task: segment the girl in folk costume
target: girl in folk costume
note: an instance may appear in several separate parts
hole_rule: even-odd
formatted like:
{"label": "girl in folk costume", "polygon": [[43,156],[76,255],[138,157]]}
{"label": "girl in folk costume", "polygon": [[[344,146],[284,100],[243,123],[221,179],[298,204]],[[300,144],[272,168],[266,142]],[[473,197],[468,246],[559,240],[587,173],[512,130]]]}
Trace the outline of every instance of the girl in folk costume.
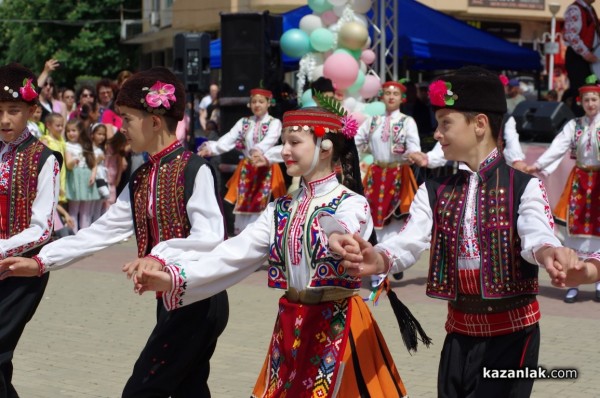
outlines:
{"label": "girl in folk costume", "polygon": [[397,217],[407,214],[417,188],[416,181],[409,165],[411,162],[408,155],[413,152],[420,152],[420,141],[416,124],[413,118],[400,112],[400,108],[406,88],[401,82],[389,81],[383,84],[383,95],[382,99],[386,107],[386,116],[374,116],[366,119],[361,125],[355,138],[356,146],[360,152],[369,152],[373,155],[374,161],[369,167],[363,181],[365,196],[369,203],[378,240],[384,239],[387,233],[398,230],[397,222],[393,222]]}
{"label": "girl in folk costume", "polygon": [[[557,160],[563,157],[565,153],[570,152],[570,157],[576,160],[576,164],[571,172],[559,201],[554,210],[554,214],[558,224],[566,227],[564,239],[564,245],[578,251],[580,255],[584,257],[592,253],[600,251],[600,96],[600,88],[596,76],[592,75],[587,80],[587,84],[579,88],[583,108],[585,112],[585,116],[571,120],[555,138],[549,148],[533,165],[528,167],[528,172],[532,173],[537,172],[550,173],[554,171]],[[576,286],[567,291],[564,301],[571,304],[577,300],[578,290]],[[595,301],[600,301],[600,283],[596,283]]]}
{"label": "girl in folk costume", "polygon": [[235,234],[239,233],[250,223],[256,220],[272,198],[276,198],[284,194],[286,190],[280,167],[276,164],[265,167],[254,167],[250,159],[254,153],[263,154],[277,143],[281,132],[281,122],[268,114],[268,108],[273,94],[267,90],[258,88],[252,90],[249,106],[255,116],[240,119],[231,130],[217,141],[207,141],[201,147],[198,154],[204,157],[222,154],[235,148],[243,152],[245,157],[239,164],[234,174],[227,184],[228,188],[225,200],[235,205],[234,209],[235,219]]}
{"label": "girl in folk costume", "polygon": [[[57,152],[53,152],[30,133],[27,127],[27,122],[35,110],[38,93],[33,83],[36,79],[35,75],[29,70],[19,64],[0,66],[0,175],[0,260],[18,256],[31,257],[50,240],[53,227],[53,217],[58,201],[60,185],[60,163],[63,157]],[[0,268],[0,397],[19,397],[12,384],[13,367],[12,362],[15,349],[27,323],[33,316],[44,293],[48,280],[48,274],[35,279],[17,278],[4,279],[10,273]]]}
{"label": "girl in folk costume", "polygon": [[[182,307],[227,288],[242,280],[268,260],[268,287],[286,291],[279,301],[279,309],[267,357],[253,391],[252,397],[374,397],[406,397],[407,393],[379,329],[367,306],[358,294],[362,280],[340,266],[340,257],[333,256],[328,247],[329,236],[339,233],[355,233],[367,239],[372,233],[372,221],[367,200],[356,192],[361,191],[358,155],[352,139],[358,127],[356,121],[319,108],[307,108],[284,113],[281,152],[289,174],[302,178],[299,189],[270,203],[257,220],[239,235],[226,241],[209,253],[191,252],[170,259],[164,271],[145,271],[135,287],[142,293],[147,290],[165,291],[165,304],[170,310]],[[333,168],[338,160],[342,165],[344,186],[338,182]],[[198,265],[207,261],[217,267],[209,272]]]}
{"label": "girl in folk costume", "polygon": [[[364,194],[369,203],[378,240],[383,240],[388,235],[397,230],[402,222],[401,216],[408,214],[409,209],[417,189],[417,184],[409,164],[413,164],[409,154],[421,151],[419,136],[416,123],[413,118],[400,112],[400,107],[405,98],[406,88],[401,82],[389,81],[383,84],[383,94],[382,99],[386,107],[385,116],[375,116],[367,118],[360,127],[355,139],[356,145],[359,151],[372,154],[374,161],[368,168],[363,181],[364,189]],[[378,283],[376,277],[372,277],[372,286]],[[402,273],[398,273],[393,276],[398,279],[402,278]]]}

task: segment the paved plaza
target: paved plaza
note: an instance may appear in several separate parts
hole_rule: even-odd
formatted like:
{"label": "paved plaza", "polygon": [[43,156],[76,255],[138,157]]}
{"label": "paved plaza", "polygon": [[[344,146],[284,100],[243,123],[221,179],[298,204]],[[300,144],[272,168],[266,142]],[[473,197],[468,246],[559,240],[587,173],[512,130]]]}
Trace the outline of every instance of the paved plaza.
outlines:
{"label": "paved plaza", "polygon": [[[134,295],[131,284],[120,271],[121,265],[135,257],[135,240],[131,240],[83,260],[68,269],[53,272],[43,300],[34,318],[28,325],[17,349],[14,362],[14,383],[22,398],[97,397],[118,398],[135,361],[154,325],[155,300],[152,294]],[[549,286],[548,277],[544,273],[541,277],[542,343],[539,363],[546,368],[576,368],[580,372],[578,380],[539,380],[534,385],[534,397],[558,396],[564,398],[596,397],[600,394],[599,361],[600,304],[593,301],[593,285],[583,287],[578,304],[567,305],[562,302],[564,292]],[[214,398],[248,397],[263,361],[275,317],[279,292],[267,289],[265,270],[259,270],[241,283],[229,290],[230,316],[228,327],[219,341],[212,363],[212,373],[209,381]],[[425,297],[424,291],[428,256],[424,255],[420,262],[405,273],[405,280],[394,282],[395,290],[416,316],[435,342],[429,350],[422,346],[416,354],[409,355],[404,347],[390,306],[385,298],[372,310],[386,338],[411,397],[435,397],[438,360],[444,336],[445,303]]]}

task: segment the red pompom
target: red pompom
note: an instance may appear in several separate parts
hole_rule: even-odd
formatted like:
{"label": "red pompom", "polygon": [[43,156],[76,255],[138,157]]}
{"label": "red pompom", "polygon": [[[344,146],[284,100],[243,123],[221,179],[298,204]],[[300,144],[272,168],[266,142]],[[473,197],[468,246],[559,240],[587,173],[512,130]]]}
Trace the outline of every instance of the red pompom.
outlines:
{"label": "red pompom", "polygon": [[326,132],[324,127],[320,126],[315,126],[314,129],[314,134],[318,137],[322,137],[324,136]]}

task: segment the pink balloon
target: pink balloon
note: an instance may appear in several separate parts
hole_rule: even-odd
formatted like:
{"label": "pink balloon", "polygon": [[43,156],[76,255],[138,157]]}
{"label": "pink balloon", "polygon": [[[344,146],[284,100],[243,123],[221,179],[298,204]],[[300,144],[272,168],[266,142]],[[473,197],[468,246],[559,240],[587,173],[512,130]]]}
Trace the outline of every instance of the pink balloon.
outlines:
{"label": "pink balloon", "polygon": [[322,14],[321,15],[321,19],[324,25],[328,26],[333,24],[338,21],[339,17],[335,14],[333,10],[328,10],[330,11],[326,11]]}
{"label": "pink balloon", "polygon": [[359,91],[359,93],[364,99],[375,97],[373,96],[377,95],[381,87],[381,83],[379,79],[375,76],[371,75],[366,75],[363,85]]}
{"label": "pink balloon", "polygon": [[356,120],[359,125],[361,125],[366,119],[367,117],[368,116],[360,112],[352,112],[350,115],[352,118]]}
{"label": "pink balloon", "polygon": [[340,53],[335,53],[328,57],[324,63],[323,75],[327,78],[331,79],[337,89],[345,89],[351,86],[357,78],[359,70],[359,64],[352,56],[345,52],[338,52]]}
{"label": "pink balloon", "polygon": [[370,65],[375,61],[375,57],[376,57],[375,53],[371,50],[369,49],[367,49],[363,51],[360,58],[365,64]]}

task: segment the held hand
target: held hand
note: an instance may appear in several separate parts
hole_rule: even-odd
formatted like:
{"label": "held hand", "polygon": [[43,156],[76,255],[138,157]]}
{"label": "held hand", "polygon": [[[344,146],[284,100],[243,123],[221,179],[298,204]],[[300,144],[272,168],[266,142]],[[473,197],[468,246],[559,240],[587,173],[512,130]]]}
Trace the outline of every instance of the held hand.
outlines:
{"label": "held hand", "polygon": [[38,276],[39,272],[39,268],[38,263],[34,260],[29,258],[17,257],[10,257],[0,261],[0,280],[3,280],[9,277],[33,277]]}
{"label": "held hand", "polygon": [[198,150],[197,154],[202,157],[209,157],[211,156],[211,152],[209,148],[205,146],[203,146]]}
{"label": "held hand", "polygon": [[344,260],[342,264],[350,275],[359,277],[384,273],[387,268],[383,256],[378,252],[375,249],[368,241],[363,239],[359,234],[354,234],[353,237],[359,245],[363,260],[359,262],[355,262]]}
{"label": "held hand", "polygon": [[162,264],[154,258],[150,257],[145,257],[143,258],[139,258],[135,260],[124,265],[122,269],[123,272],[127,273],[127,278],[130,279],[135,275],[137,278],[141,278],[143,270],[162,270]]}
{"label": "held hand", "polygon": [[250,159],[253,166],[257,168],[270,166],[268,161],[262,154],[258,153],[254,153],[251,157]]}
{"label": "held hand", "polygon": [[576,252],[570,248],[545,246],[538,250],[535,254],[536,259],[542,264],[543,264],[551,279],[553,285],[564,287],[566,278],[566,271],[575,267],[579,261]]}
{"label": "held hand", "polygon": [[518,170],[523,172],[528,173],[527,169],[529,166],[522,160],[518,160],[514,162],[513,161],[512,167]]}
{"label": "held hand", "polygon": [[527,165],[524,169],[523,171],[529,174],[535,174],[535,173],[539,172],[539,168],[537,166],[533,165]]}
{"label": "held hand", "polygon": [[337,232],[333,232],[328,238],[330,251],[339,255],[345,260],[351,262],[356,262],[358,263],[362,261],[362,256],[360,252],[360,247],[359,243],[355,240],[354,236],[350,234],[344,234]]}
{"label": "held hand", "polygon": [[140,295],[147,291],[154,291],[163,292],[168,291],[172,289],[172,278],[170,274],[166,272],[154,270],[144,270],[140,277],[136,277],[135,290]]}
{"label": "held hand", "polygon": [[90,186],[93,186],[95,184],[95,180],[96,181],[94,176],[90,176],[90,178],[88,182],[89,187]]}
{"label": "held hand", "polygon": [[426,154],[421,152],[413,152],[408,154],[408,159],[411,164],[415,164],[419,167],[426,167],[428,163],[428,159]]}

